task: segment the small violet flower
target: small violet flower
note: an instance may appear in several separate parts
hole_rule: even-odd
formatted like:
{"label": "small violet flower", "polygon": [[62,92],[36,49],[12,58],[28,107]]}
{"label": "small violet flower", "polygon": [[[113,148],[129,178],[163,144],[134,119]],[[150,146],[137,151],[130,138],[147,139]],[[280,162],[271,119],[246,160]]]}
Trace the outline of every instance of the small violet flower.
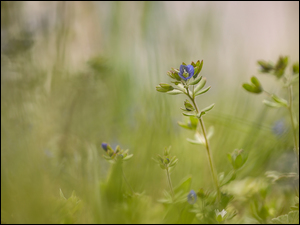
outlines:
{"label": "small violet flower", "polygon": [[181,65],[180,68],[180,72],[178,74],[182,79],[186,81],[187,80],[191,78],[194,74],[194,67],[191,65]]}
{"label": "small violet flower", "polygon": [[107,151],[107,148],[108,144],[106,143],[102,143],[101,145],[104,150]]}
{"label": "small violet flower", "polygon": [[187,198],[187,200],[189,204],[193,204],[196,203],[197,199],[197,195],[194,190],[191,190],[188,195]]}
{"label": "small violet flower", "polygon": [[286,128],[285,124],[283,120],[280,120],[276,121],[272,128],[273,133],[277,136],[281,136],[286,130]]}

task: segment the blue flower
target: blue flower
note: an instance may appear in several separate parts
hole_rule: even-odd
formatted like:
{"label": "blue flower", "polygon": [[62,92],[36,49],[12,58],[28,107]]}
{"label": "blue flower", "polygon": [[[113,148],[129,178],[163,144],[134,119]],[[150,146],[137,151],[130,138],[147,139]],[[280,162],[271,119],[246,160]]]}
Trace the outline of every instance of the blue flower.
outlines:
{"label": "blue flower", "polygon": [[187,198],[187,200],[189,204],[193,204],[196,203],[197,199],[197,195],[194,190],[191,190],[188,195]]}
{"label": "blue flower", "polygon": [[194,74],[194,67],[191,65],[181,65],[180,68],[180,72],[178,74],[182,79],[186,81],[187,80],[191,78]]}
{"label": "blue flower", "polygon": [[107,151],[107,148],[108,144],[106,143],[102,143],[101,145],[104,150]]}
{"label": "blue flower", "polygon": [[277,136],[281,136],[286,130],[286,126],[285,125],[284,120],[280,120],[276,121],[272,128],[273,133]]}

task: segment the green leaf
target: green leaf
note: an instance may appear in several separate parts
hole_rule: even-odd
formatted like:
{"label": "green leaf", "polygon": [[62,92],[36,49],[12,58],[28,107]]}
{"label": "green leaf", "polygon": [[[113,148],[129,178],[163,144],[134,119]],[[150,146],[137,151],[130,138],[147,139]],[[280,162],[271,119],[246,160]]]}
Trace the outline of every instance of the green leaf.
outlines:
{"label": "green leaf", "polygon": [[282,215],[278,217],[271,220],[272,223],[277,224],[299,224],[299,211],[292,211],[287,214],[283,215]]}
{"label": "green leaf", "polygon": [[210,86],[205,89],[201,91],[201,89],[199,92],[195,93],[195,96],[197,96],[205,93],[212,87]]}
{"label": "green leaf", "polygon": [[166,89],[165,89],[159,86],[156,86],[156,90],[160,92],[167,92],[170,90]]}
{"label": "green leaf", "polygon": [[182,128],[193,130],[193,127],[192,127],[185,123],[179,121],[177,122],[179,126],[184,127]]}
{"label": "green leaf", "polygon": [[288,215],[288,220],[289,224],[299,224],[299,211],[291,211],[293,212],[289,212]]}
{"label": "green leaf", "polygon": [[200,73],[202,69],[203,65],[203,60],[201,60],[201,63],[198,59],[197,64],[199,63],[199,69],[198,73]]}
{"label": "green leaf", "polygon": [[174,77],[172,72],[170,71],[168,71],[167,74],[170,78],[175,79],[175,77]]}
{"label": "green leaf", "polygon": [[207,112],[209,111],[213,108],[215,104],[213,102],[213,104],[203,109],[198,113],[197,117],[199,118]]}
{"label": "green leaf", "polygon": [[194,80],[195,81],[190,82],[190,85],[195,85],[199,83],[201,81],[202,77],[202,76],[199,77]]}
{"label": "green leaf", "polygon": [[267,106],[275,108],[279,108],[284,106],[283,105],[278,103],[267,101],[269,100],[263,100],[263,103]]}
{"label": "green leaf", "polygon": [[271,96],[273,100],[285,107],[288,107],[288,102],[284,99],[277,96],[273,94],[272,96]]}
{"label": "green leaf", "polygon": [[186,90],[182,84],[181,83],[177,85],[176,84],[176,89],[178,89],[185,93],[186,91]]}
{"label": "green leaf", "polygon": [[288,224],[288,215],[286,214],[284,215],[282,215],[276,218],[274,218],[270,221],[274,224]]}
{"label": "green leaf", "polygon": [[187,100],[185,100],[184,104],[185,108],[189,111],[194,111],[195,109],[191,103]]}
{"label": "green leaf", "polygon": [[160,83],[162,84],[158,84],[163,88],[169,90],[169,91],[174,89],[174,87],[169,84],[164,83]]}
{"label": "green leaf", "polygon": [[196,117],[192,117],[191,115],[190,120],[191,125],[193,128],[197,128],[198,124],[198,119]]}
{"label": "green leaf", "polygon": [[293,74],[299,74],[299,62],[295,62],[297,63],[294,63],[292,68],[293,72]]}
{"label": "green leaf", "polygon": [[183,112],[182,114],[185,116],[196,116],[196,112],[194,111],[190,111],[192,112]]}
{"label": "green leaf", "polygon": [[278,79],[280,79],[284,73],[286,68],[288,64],[288,57],[284,57],[280,56],[275,66],[275,70],[274,73]]}
{"label": "green leaf", "polygon": [[187,141],[191,143],[191,144],[204,145],[205,145],[205,142],[204,137],[202,137],[197,131],[194,136],[195,136],[195,139],[191,139],[187,138]]}
{"label": "green leaf", "polygon": [[258,94],[262,92],[263,90],[263,89],[260,83],[256,77],[254,76],[250,78],[252,79],[251,80],[252,84],[249,84],[245,83],[242,85],[244,89],[248,91],[249,92]]}
{"label": "green leaf", "polygon": [[261,85],[258,79],[254,76],[252,77],[251,78],[251,82],[257,87],[261,87]]}
{"label": "green leaf", "polygon": [[215,127],[211,126],[208,128],[207,135],[207,139],[209,139],[213,136],[214,132],[214,128]]}
{"label": "green leaf", "polygon": [[205,78],[201,79],[201,80],[196,88],[194,89],[194,93],[197,93],[199,91],[205,86],[206,82],[206,78]]}
{"label": "green leaf", "polygon": [[240,169],[238,168],[242,167],[243,163],[243,160],[242,155],[239,154],[239,156],[238,154],[234,162],[234,168],[236,169]]}
{"label": "green leaf", "polygon": [[203,59],[200,63],[200,60],[198,60],[195,66],[196,66],[194,73],[194,76],[192,77],[196,78],[201,71],[203,66]]}
{"label": "green leaf", "polygon": [[230,153],[228,153],[227,156],[228,159],[231,164],[232,164],[232,157]]}
{"label": "green leaf", "polygon": [[123,158],[123,161],[126,161],[133,157],[133,154],[129,154],[131,155],[127,155],[127,156]]}
{"label": "green leaf", "polygon": [[203,145],[203,143],[198,140],[195,140],[187,138],[186,140],[190,143],[193,144],[199,145]]}
{"label": "green leaf", "polygon": [[236,175],[234,170],[230,171],[220,182],[220,187],[225,186],[223,185],[227,184],[236,178]]}
{"label": "green leaf", "polygon": [[247,91],[250,92],[254,92],[254,87],[251,85],[247,83],[245,83],[241,86]]}
{"label": "green leaf", "polygon": [[191,182],[192,178],[190,176],[188,177],[183,180],[182,180],[180,184],[174,188],[174,192],[175,194],[180,192],[180,191],[184,193],[188,192],[190,190]]}
{"label": "green leaf", "polygon": [[168,91],[165,93],[172,95],[184,94],[183,93],[183,92],[179,90],[171,90],[173,91]]}
{"label": "green leaf", "polygon": [[60,195],[61,199],[67,200],[64,195],[61,189],[60,190]]}
{"label": "green leaf", "polygon": [[261,72],[264,73],[268,73],[275,68],[274,67],[272,64],[265,61],[260,60],[262,61],[258,61],[259,66],[260,64]]}
{"label": "green leaf", "polygon": [[172,167],[176,165],[178,161],[177,157],[173,162],[171,160],[169,167]]}

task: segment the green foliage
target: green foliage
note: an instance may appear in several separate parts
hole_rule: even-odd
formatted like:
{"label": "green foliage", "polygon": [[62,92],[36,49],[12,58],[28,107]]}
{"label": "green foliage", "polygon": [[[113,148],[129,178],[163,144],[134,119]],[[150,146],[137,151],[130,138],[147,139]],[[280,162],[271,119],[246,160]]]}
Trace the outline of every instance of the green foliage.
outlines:
{"label": "green foliage", "polygon": [[261,93],[263,90],[263,89],[260,83],[256,77],[254,75],[251,79],[251,83],[253,84],[244,83],[243,86],[243,88],[249,92],[257,94]]}
{"label": "green foliage", "polygon": [[287,214],[283,215],[282,215],[276,218],[272,219],[272,223],[275,224],[299,224],[299,211],[292,211]]}

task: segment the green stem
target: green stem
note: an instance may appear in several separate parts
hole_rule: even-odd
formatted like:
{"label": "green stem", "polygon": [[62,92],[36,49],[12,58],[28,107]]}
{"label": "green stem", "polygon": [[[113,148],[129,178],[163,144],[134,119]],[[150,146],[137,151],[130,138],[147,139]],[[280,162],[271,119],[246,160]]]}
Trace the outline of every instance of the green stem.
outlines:
{"label": "green stem", "polygon": [[166,171],[169,184],[172,196],[173,200],[174,198],[174,193],[172,185],[170,176],[169,169],[170,168],[166,167]]}
{"label": "green stem", "polygon": [[[205,141],[205,144],[208,158],[211,172],[215,185],[217,192],[217,197],[219,202],[220,202],[221,196],[220,188],[218,182],[218,181],[214,168],[212,160],[211,153],[208,140],[207,137],[206,131],[204,123],[202,119],[202,117],[200,117],[199,120]],[[193,104],[198,115],[199,111],[199,110],[194,98],[193,98],[190,96],[188,88],[187,89],[187,96],[189,97]]]}
{"label": "green stem", "polygon": [[293,129],[294,145],[294,149],[296,156],[297,160],[298,174],[299,172],[299,150],[297,138],[296,127],[294,120],[292,106],[293,108],[293,98],[292,87],[290,84],[288,88],[289,92],[289,104],[288,108],[291,120],[292,127]]}
{"label": "green stem", "polygon": [[123,177],[125,181],[125,182],[131,191],[134,196],[135,192],[133,190],[133,188],[132,188],[127,180],[124,172],[122,168]]}

